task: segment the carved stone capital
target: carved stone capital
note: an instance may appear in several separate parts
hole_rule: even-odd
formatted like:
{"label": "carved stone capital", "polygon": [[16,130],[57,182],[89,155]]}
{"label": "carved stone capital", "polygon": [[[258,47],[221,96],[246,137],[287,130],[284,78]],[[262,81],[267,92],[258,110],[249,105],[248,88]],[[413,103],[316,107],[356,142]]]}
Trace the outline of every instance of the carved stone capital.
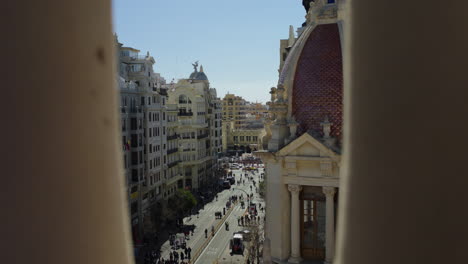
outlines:
{"label": "carved stone capital", "polygon": [[298,193],[302,190],[302,186],[301,185],[293,184],[288,184],[288,190],[293,194],[300,194]]}
{"label": "carved stone capital", "polygon": [[323,193],[327,196],[331,196],[333,197],[336,192],[336,188],[334,187],[323,187]]}

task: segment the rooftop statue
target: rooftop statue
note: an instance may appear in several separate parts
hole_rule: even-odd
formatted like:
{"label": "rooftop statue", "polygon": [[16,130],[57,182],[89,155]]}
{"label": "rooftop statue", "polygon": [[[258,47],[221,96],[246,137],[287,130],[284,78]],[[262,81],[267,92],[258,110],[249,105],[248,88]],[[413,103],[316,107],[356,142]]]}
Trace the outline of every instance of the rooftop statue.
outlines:
{"label": "rooftop statue", "polygon": [[197,67],[198,69],[198,61],[194,62],[196,63],[192,63],[192,64],[194,68],[194,72],[197,72],[198,71]]}

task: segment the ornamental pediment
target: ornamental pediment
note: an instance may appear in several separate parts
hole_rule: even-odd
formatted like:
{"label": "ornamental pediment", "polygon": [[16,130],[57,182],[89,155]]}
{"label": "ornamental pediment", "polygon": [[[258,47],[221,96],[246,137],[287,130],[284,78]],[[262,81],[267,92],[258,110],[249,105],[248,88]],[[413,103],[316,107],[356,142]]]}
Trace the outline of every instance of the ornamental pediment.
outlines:
{"label": "ornamental pediment", "polygon": [[313,137],[309,133],[305,133],[294,140],[280,150],[277,154],[277,156],[281,156],[286,158],[286,159],[294,157],[294,159],[301,159],[306,160],[311,159],[315,159],[319,160],[326,157],[338,161],[340,160],[340,156],[324,144]]}

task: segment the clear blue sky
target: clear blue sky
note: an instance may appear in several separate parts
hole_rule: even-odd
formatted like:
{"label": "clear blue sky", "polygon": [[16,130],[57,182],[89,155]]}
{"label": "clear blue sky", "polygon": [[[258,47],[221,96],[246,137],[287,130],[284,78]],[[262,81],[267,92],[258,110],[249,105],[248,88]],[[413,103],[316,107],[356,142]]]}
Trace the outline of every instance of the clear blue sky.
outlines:
{"label": "clear blue sky", "polygon": [[219,98],[229,92],[242,96],[248,100],[265,102],[269,100],[269,88],[276,85],[278,78],[279,54],[279,40],[288,37],[289,25],[293,25],[295,29],[304,22],[305,11],[300,0],[239,0],[235,1],[221,0],[113,0],[114,28],[122,44],[141,50],[144,55],[148,50],[156,61],[154,68],[155,72],[159,72],[169,82],[173,79],[187,78],[193,70],[191,63],[198,60],[203,67],[212,87],[217,89]]}

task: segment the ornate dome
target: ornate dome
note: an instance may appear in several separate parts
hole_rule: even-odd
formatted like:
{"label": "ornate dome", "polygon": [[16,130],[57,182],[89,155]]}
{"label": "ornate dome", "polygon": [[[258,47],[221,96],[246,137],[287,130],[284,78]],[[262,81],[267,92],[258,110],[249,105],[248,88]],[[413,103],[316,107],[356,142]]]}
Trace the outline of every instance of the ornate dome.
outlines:
{"label": "ornate dome", "polygon": [[299,123],[298,132],[301,134],[309,131],[321,134],[323,134],[323,129],[321,124],[327,117],[331,124],[331,130],[330,135],[341,141],[342,132],[343,98],[343,77],[341,45],[338,26],[335,22],[334,24],[327,24],[317,25],[308,36],[297,62],[296,72],[295,70],[292,92],[292,114]]}
{"label": "ornate dome", "polygon": [[200,80],[208,80],[208,79],[205,73],[203,72],[194,72],[190,75],[189,79]]}
{"label": "ornate dome", "polygon": [[195,71],[191,73],[189,79],[198,80],[203,80],[208,81],[208,79],[206,75],[203,70],[203,66],[200,66],[200,71],[197,71],[196,67],[195,66]]}

